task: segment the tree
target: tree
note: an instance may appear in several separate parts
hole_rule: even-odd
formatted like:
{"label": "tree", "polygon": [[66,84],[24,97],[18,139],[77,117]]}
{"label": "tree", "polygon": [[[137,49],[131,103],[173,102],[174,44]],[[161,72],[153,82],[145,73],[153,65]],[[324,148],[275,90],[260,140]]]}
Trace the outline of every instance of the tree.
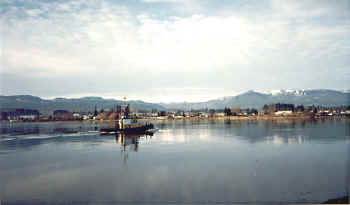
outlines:
{"label": "tree", "polygon": [[266,104],[263,106],[263,109],[264,113],[268,113],[269,106]]}
{"label": "tree", "polygon": [[258,110],[254,108],[253,107],[250,111],[251,114],[257,115],[258,114]]}
{"label": "tree", "polygon": [[127,119],[129,117],[130,107],[129,109],[129,104],[128,104],[125,109],[124,114],[124,115]]}
{"label": "tree", "polygon": [[214,110],[216,109],[210,109],[209,111],[209,115],[210,117],[214,117],[216,111]]}
{"label": "tree", "polygon": [[97,108],[95,104],[95,106],[94,115],[92,116],[97,116],[98,114]]}
{"label": "tree", "polygon": [[231,116],[232,114],[231,109],[227,108],[226,106],[224,109],[225,116]]}
{"label": "tree", "polygon": [[304,106],[302,105],[300,105],[296,107],[296,111],[299,112],[304,112],[305,110]]}
{"label": "tree", "polygon": [[167,115],[166,111],[160,111],[158,114],[158,116],[166,116]]}

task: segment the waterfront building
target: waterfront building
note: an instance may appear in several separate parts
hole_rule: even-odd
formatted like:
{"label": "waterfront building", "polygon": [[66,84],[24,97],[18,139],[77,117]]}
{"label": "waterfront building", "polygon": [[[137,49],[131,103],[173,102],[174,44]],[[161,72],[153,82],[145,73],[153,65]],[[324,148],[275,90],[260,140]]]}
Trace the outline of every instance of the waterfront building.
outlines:
{"label": "waterfront building", "polygon": [[[14,111],[7,112],[3,114],[2,113],[2,118],[4,117],[3,121],[4,120],[33,120],[39,119],[39,116],[40,114],[38,110],[24,109],[17,109]],[[7,119],[6,118],[7,115]]]}

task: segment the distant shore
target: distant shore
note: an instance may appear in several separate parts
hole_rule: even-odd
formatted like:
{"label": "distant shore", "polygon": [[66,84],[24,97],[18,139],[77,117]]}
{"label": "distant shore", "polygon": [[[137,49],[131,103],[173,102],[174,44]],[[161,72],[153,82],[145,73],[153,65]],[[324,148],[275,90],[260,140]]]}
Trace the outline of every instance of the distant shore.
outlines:
{"label": "distant shore", "polygon": [[187,120],[230,120],[235,121],[235,120],[239,121],[240,120],[244,121],[247,120],[269,120],[273,121],[290,120],[315,120],[346,119],[350,119],[350,116],[320,116],[300,115],[287,115],[283,116],[277,115],[258,115],[254,116],[231,116],[211,117],[204,118],[202,117],[194,117],[174,118],[165,118],[167,117],[161,118],[146,118],[138,119],[143,121],[162,120],[166,120],[170,121],[172,120],[176,121]]}
{"label": "distant shore", "polygon": [[[231,116],[209,117],[197,117],[199,116],[191,117],[175,118],[163,117],[141,118],[137,119],[140,121],[170,121],[193,120],[230,120],[235,121],[258,120],[279,121],[302,120],[321,120],[344,119],[350,119],[350,116],[344,116],[346,115],[338,116],[340,115],[334,116],[322,116],[300,115],[283,115],[285,116],[277,115],[258,115],[254,116]],[[22,122],[20,123],[27,122],[112,122],[115,120],[95,120],[91,119],[87,120],[79,120],[75,119],[63,120],[48,120],[44,119],[46,120],[32,120],[20,121],[22,120],[15,121],[11,121],[5,120],[0,122],[10,122],[15,123]]]}

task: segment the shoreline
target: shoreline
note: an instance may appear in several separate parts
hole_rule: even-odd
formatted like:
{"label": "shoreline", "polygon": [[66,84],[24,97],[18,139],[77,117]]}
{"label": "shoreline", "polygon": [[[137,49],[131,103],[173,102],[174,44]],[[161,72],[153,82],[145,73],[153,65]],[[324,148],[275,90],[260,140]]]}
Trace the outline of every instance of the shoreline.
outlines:
{"label": "shoreline", "polygon": [[[144,121],[176,121],[195,120],[217,120],[222,121],[220,120],[241,121],[284,121],[305,120],[324,120],[345,119],[350,119],[350,116],[325,116],[315,117],[303,115],[284,116],[264,115],[262,116],[232,116],[214,117],[210,117],[206,118],[202,117],[191,117],[177,118],[179,119],[173,118],[142,118],[137,120]],[[101,120],[104,121],[109,121],[107,120]]]}
{"label": "shoreline", "polygon": [[[232,116],[210,117],[194,117],[172,118],[167,117],[145,118],[139,118],[138,121],[176,121],[199,120],[215,120],[222,121],[220,120],[241,121],[281,121],[310,120],[314,121],[321,120],[325,120],[346,119],[350,119],[350,116],[321,116],[299,115],[288,115],[284,116],[268,115],[259,115],[255,116]],[[99,120],[95,120],[89,119],[91,120],[40,120],[12,121],[4,120],[0,121],[0,123],[32,123],[37,122],[41,123],[48,122],[113,122],[116,120],[105,120],[101,119]]]}

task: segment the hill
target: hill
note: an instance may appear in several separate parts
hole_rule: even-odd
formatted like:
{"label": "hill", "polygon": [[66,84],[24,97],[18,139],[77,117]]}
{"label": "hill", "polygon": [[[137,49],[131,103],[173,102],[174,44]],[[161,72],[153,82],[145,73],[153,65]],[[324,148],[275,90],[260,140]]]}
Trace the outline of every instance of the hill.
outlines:
{"label": "hill", "polygon": [[[150,111],[153,109],[162,110],[183,110],[212,108],[215,109],[222,109],[226,107],[255,108],[261,108],[264,104],[281,103],[285,103],[309,105],[338,106],[345,105],[350,105],[350,92],[340,91],[325,89],[320,89],[318,90],[281,90],[265,92],[260,92],[252,90],[235,96],[228,96],[217,99],[204,102],[199,102],[189,103],[185,102],[181,103],[148,103],[140,100],[134,101],[127,101],[132,107],[136,105],[139,111],[143,110]],[[15,95],[13,96],[0,96],[0,109],[3,110],[23,108],[26,109],[34,109],[38,110],[43,114],[51,114],[55,110],[61,109],[70,111],[85,112],[94,111],[96,105],[98,110],[112,108],[116,105],[120,105],[124,104],[121,100],[109,99],[98,97],[66,98],[56,98],[51,100],[29,95]]]}
{"label": "hill", "polygon": [[192,109],[203,109],[207,108],[222,109],[225,107],[255,108],[261,108],[264,104],[281,103],[301,104],[306,105],[314,105],[333,106],[350,105],[350,93],[340,91],[324,89],[317,90],[283,90],[264,92],[253,91],[253,90],[246,92],[236,96],[230,96],[204,102],[186,103],[162,103],[161,105],[169,109],[175,110],[178,109],[183,109],[187,110]]}
{"label": "hill", "polygon": [[[29,109],[34,109],[38,110],[43,114],[52,114],[54,110],[60,110],[58,109],[67,110],[73,112],[88,112],[94,111],[96,105],[98,110],[102,109],[107,109],[112,108],[116,105],[122,105],[124,101],[112,99],[106,99],[99,97],[68,98],[56,98],[52,100],[44,99],[35,96],[27,95],[15,95],[13,96],[0,96],[0,109],[3,110],[16,109],[20,108]],[[158,104],[149,103],[141,101],[128,101],[126,102],[132,106],[137,106],[138,110],[150,110],[154,109],[163,110],[166,108]]]}

